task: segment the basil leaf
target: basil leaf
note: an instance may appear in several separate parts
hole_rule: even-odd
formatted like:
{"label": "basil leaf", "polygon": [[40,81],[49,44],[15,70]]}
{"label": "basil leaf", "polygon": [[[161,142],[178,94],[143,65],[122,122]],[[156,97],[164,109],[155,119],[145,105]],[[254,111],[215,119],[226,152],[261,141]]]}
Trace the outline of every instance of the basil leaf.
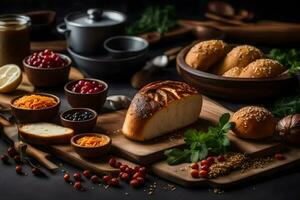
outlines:
{"label": "basil leaf", "polygon": [[[180,150],[180,154],[178,154],[177,153],[179,153],[176,149],[176,151],[175,155],[176,153],[178,155],[170,156],[166,159],[168,160],[166,160],[169,165],[173,165],[185,162],[188,162],[189,160],[190,154],[191,156],[191,151],[186,149],[183,151],[181,151]],[[168,153],[172,152],[173,153],[175,152],[169,151]]]}
{"label": "basil leaf", "polygon": [[230,118],[230,114],[228,113],[224,113],[219,119],[219,123],[222,128],[227,122],[228,122]]}
{"label": "basil leaf", "polygon": [[198,150],[194,150],[191,152],[190,161],[193,162],[198,162],[199,160],[200,151]]}

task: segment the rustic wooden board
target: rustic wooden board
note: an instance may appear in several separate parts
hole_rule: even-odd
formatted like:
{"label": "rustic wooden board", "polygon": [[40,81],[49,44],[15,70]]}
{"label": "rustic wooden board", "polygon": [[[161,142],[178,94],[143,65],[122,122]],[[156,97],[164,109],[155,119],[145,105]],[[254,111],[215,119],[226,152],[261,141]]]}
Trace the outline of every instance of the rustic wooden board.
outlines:
{"label": "rustic wooden board", "polygon": [[162,161],[152,165],[151,168],[154,173],[159,176],[173,182],[186,187],[197,187],[207,185],[218,187],[229,187],[239,183],[248,181],[248,180],[267,176],[279,171],[288,169],[290,167],[295,167],[295,165],[300,164],[300,149],[294,148],[290,148],[285,154],[284,152],[285,160],[275,160],[268,164],[263,168],[258,168],[249,170],[243,173],[239,171],[235,171],[226,176],[224,176],[212,179],[198,178],[199,179],[192,178],[190,174],[190,170],[187,163],[182,164],[173,166],[168,165],[165,161]]}
{"label": "rustic wooden board", "polygon": [[[175,132],[147,142],[136,142],[128,139],[123,136],[120,130],[124,121],[126,110],[105,114],[99,116],[97,126],[95,130],[97,132],[108,134],[112,139],[112,145],[115,153],[131,161],[144,165],[150,164],[158,161],[164,158],[163,152],[167,149],[183,145],[184,143],[183,134],[187,129],[192,127],[199,129],[206,130],[211,123],[216,123],[221,115],[226,112],[233,113],[214,101],[204,96],[203,106],[199,121],[192,125],[179,130]],[[233,134],[229,134],[228,136],[232,143],[242,151],[249,154],[258,153],[260,154],[265,153],[269,153],[275,149],[280,148],[278,143],[267,142],[255,143],[237,138]]]}
{"label": "rustic wooden board", "polygon": [[[35,91],[35,88],[29,81],[26,74],[23,71],[23,76],[21,84],[19,86],[14,92],[6,94],[1,94],[0,92],[0,104],[7,107],[10,105],[10,101],[15,97],[20,95],[24,95],[28,93],[31,93]],[[75,80],[79,79],[84,78],[83,74],[77,69],[73,67],[72,67],[70,71],[69,78],[71,80]]]}

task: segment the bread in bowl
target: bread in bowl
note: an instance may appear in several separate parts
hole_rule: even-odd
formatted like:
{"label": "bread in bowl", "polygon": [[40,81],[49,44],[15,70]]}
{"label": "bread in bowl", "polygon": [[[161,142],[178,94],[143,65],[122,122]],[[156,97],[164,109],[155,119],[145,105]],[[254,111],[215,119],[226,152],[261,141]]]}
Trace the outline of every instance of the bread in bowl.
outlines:
{"label": "bread in bowl", "polygon": [[248,139],[260,139],[269,137],[273,135],[275,131],[276,125],[276,121],[273,116],[272,113],[265,108],[256,106],[248,106],[242,108],[233,114],[231,118],[231,121],[235,123],[235,127],[233,131],[238,137]]}
{"label": "bread in bowl", "polygon": [[286,71],[286,68],[277,61],[270,59],[259,59],[255,61],[246,66],[242,71],[239,76],[239,78],[268,78],[275,77]]}
{"label": "bread in bowl", "polygon": [[197,69],[198,70],[206,71],[212,66],[225,57],[225,56],[230,50],[230,46],[226,43],[221,40],[206,40],[208,41],[203,41],[198,43],[193,46],[187,54],[185,58],[186,63],[193,68]]}
{"label": "bread in bowl", "polygon": [[225,72],[222,76],[227,77],[239,77],[240,74],[242,70],[242,68],[238,67],[234,67]]}
{"label": "bread in bowl", "polygon": [[241,45],[233,48],[225,57],[222,62],[216,66],[215,67],[212,71],[214,74],[221,75],[232,68],[237,67],[242,69],[248,65],[250,63],[258,59],[263,58],[263,53],[257,48],[253,46],[247,45]]}
{"label": "bread in bowl", "polygon": [[198,120],[202,105],[202,97],[197,91],[197,90],[185,83],[176,81],[159,81],[148,84],[144,87],[136,94],[131,103],[127,112],[122,129],[123,134],[132,140],[143,141],[149,140],[173,131],[191,124]]}

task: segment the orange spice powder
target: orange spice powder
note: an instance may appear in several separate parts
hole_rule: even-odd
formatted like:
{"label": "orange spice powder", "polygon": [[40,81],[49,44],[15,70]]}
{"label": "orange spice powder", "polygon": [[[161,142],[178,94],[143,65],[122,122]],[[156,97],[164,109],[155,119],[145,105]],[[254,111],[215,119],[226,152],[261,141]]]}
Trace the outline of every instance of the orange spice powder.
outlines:
{"label": "orange spice powder", "polygon": [[47,108],[53,106],[57,104],[56,100],[53,98],[48,96],[36,95],[26,95],[14,101],[13,104],[14,105],[17,107],[27,109],[40,109]]}
{"label": "orange spice powder", "polygon": [[107,139],[103,138],[104,137],[92,136],[86,136],[82,137],[76,141],[77,144],[84,147],[99,147],[104,145],[108,142]]}

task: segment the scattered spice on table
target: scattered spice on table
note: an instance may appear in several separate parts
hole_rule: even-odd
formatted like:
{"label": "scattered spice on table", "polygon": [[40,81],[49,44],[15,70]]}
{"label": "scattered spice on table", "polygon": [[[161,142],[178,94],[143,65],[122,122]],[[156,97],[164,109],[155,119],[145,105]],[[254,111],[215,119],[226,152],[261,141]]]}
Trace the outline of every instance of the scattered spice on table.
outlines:
{"label": "scattered spice on table", "polygon": [[13,103],[13,105],[19,108],[28,109],[33,109],[33,110],[46,108],[51,107],[57,104],[57,102],[54,98],[49,96],[38,95],[32,94],[34,95],[26,95],[20,98],[16,99]]}

